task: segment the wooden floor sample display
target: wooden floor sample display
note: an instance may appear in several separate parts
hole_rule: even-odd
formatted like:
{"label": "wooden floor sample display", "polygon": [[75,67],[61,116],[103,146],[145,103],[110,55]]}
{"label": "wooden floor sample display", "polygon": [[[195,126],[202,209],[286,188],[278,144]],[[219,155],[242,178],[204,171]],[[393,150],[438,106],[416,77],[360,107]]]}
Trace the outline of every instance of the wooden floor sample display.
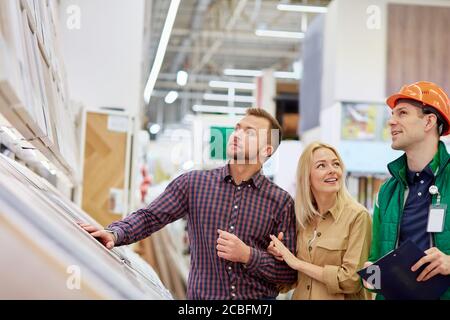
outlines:
{"label": "wooden floor sample display", "polygon": [[75,221],[82,221],[99,226],[99,224],[71,202],[61,196],[53,186],[24,167],[0,154],[0,242],[0,255],[2,259],[0,266],[0,299],[172,299],[171,295],[162,284],[153,269],[127,247],[119,247],[109,251],[77,225]]}
{"label": "wooden floor sample display", "polygon": [[86,119],[86,138],[84,158],[84,168],[82,208],[105,227],[114,221],[119,220],[126,211],[114,212],[111,210],[112,190],[118,190],[122,191],[121,201],[122,207],[126,204],[125,193],[125,170],[127,139],[127,133],[110,130],[108,123],[110,115],[99,113],[88,112]]}

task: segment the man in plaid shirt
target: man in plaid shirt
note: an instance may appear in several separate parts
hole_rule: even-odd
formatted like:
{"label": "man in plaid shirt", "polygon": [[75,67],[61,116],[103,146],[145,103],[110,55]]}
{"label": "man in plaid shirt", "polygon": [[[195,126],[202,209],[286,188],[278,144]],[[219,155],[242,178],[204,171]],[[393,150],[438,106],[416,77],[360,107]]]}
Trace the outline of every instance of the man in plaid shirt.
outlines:
{"label": "man in plaid shirt", "polygon": [[291,252],[296,252],[296,224],[293,200],[288,193],[274,184],[261,173],[262,164],[274,153],[281,139],[281,128],[277,120],[261,108],[250,108],[243,119],[237,123],[227,145],[227,154],[230,160],[226,166],[212,170],[192,171],[182,175],[173,180],[162,194],[147,207],[134,212],[122,220],[113,223],[104,230],[98,230],[95,226],[80,224],[83,228],[109,248],[133,243],[149,236],[175,220],[186,217],[191,251],[191,262],[187,292],[187,299],[274,299],[278,294],[278,285],[291,284],[297,280],[297,272],[288,267],[284,261],[279,261],[266,251],[272,234],[279,235]]}

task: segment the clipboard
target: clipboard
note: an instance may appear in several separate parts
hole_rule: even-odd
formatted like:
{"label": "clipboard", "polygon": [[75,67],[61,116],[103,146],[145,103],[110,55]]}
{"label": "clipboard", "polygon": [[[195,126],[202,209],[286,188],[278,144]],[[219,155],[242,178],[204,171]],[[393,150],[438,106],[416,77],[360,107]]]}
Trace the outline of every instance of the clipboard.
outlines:
{"label": "clipboard", "polygon": [[[373,290],[377,293],[381,293],[387,300],[438,300],[450,286],[450,276],[446,276],[439,274],[424,282],[417,282],[417,278],[420,274],[429,264],[424,265],[414,272],[410,271],[412,266],[426,254],[411,240],[407,240],[395,250],[391,251],[373,264],[379,267],[380,283],[380,288]],[[368,272],[367,267],[357,272],[366,281],[373,276],[373,272]]]}

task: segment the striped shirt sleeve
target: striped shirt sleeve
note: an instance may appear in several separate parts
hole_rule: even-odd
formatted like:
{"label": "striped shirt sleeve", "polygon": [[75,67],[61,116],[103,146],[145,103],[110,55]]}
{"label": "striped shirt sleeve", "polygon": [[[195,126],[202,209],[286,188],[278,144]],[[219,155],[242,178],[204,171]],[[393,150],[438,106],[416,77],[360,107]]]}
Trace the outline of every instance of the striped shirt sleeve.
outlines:
{"label": "striped shirt sleeve", "polygon": [[138,210],[128,216],[124,219],[113,223],[106,228],[117,232],[117,239],[116,246],[130,244],[146,238],[166,225],[183,217],[188,214],[188,206],[189,200],[188,198],[189,172],[178,177],[171,182],[162,194],[155,199],[148,207]]}

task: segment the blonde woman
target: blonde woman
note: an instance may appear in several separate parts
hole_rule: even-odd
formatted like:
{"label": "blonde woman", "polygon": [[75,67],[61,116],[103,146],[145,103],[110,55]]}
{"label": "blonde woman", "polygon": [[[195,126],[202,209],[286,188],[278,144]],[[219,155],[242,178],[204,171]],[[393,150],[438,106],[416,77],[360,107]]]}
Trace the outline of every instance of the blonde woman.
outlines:
{"label": "blonde woman", "polygon": [[[336,300],[345,299],[365,299],[369,297],[367,293],[363,288],[356,272],[362,267],[368,256],[371,236],[371,220],[367,209],[352,199],[345,185],[344,176],[344,166],[341,158],[335,148],[323,143],[316,142],[311,144],[305,149],[300,158],[297,170],[297,189],[295,203],[297,221],[299,226],[297,230],[297,255],[292,254],[282,243],[282,234],[277,238],[272,234],[268,251],[279,260],[283,260],[292,268],[298,271],[298,278],[292,298],[301,300],[316,299],[332,299]],[[293,288],[282,288],[284,292]]]}

